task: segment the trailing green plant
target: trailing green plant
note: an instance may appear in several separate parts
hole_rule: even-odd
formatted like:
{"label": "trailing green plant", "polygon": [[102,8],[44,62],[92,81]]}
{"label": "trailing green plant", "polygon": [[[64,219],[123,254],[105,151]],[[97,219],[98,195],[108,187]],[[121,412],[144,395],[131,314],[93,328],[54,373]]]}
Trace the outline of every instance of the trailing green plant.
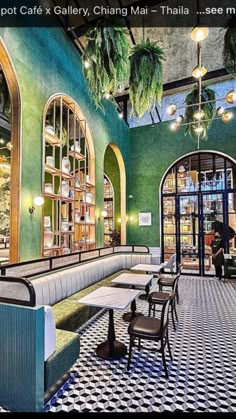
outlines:
{"label": "trailing green plant", "polygon": [[109,241],[111,246],[115,246],[120,245],[121,241],[120,231],[118,231],[115,229],[110,229],[109,232],[110,230],[109,237],[110,235],[110,239]]}
{"label": "trailing green plant", "polygon": [[130,67],[129,90],[131,106],[132,106],[131,114],[134,114],[140,118],[144,115],[144,113],[151,110],[158,103],[160,104],[163,92],[162,77],[162,61],[165,59],[163,50],[154,41],[153,43],[148,39],[134,46],[129,57],[130,61]]}
{"label": "trailing green plant", "polygon": [[86,36],[88,41],[83,56],[83,71],[88,84],[89,89],[95,101],[96,105],[101,107],[101,101],[106,94],[115,93],[124,89],[125,86],[128,81],[128,57],[129,45],[127,37],[127,32],[124,28],[120,27],[117,20],[110,18],[104,18],[99,20],[96,27],[90,28]]}
{"label": "trailing green plant", "polygon": [[224,37],[223,58],[225,67],[229,73],[236,77],[236,24],[236,18],[234,17],[232,18],[231,18],[228,24]]}
{"label": "trailing green plant", "polygon": [[[201,139],[207,140],[207,134],[212,122],[212,121],[216,114],[215,91],[207,87],[202,87],[201,92],[201,102],[211,101],[213,102],[205,103],[201,104],[201,110],[205,113],[200,122],[200,123],[204,130],[199,134],[195,132],[194,128],[198,127],[198,121],[194,117],[194,113],[199,110],[199,105],[190,106],[185,107],[185,122],[188,123],[196,121],[196,124],[190,124],[186,126],[185,135],[189,134],[189,135],[197,140],[199,135]],[[199,90],[198,85],[195,85],[190,93],[186,97],[185,101],[186,105],[190,105],[195,104],[199,102]]]}

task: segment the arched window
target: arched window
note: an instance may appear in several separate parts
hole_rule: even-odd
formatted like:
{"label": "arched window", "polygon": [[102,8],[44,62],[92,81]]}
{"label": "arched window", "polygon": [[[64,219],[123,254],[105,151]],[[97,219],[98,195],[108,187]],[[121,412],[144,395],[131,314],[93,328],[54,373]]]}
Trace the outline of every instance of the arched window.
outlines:
{"label": "arched window", "polygon": [[48,104],[46,108],[44,125],[43,188],[45,201],[43,219],[44,232],[43,239],[43,255],[63,254],[95,248],[95,184],[94,161],[94,151],[90,131],[79,107],[74,101],[66,96],[60,95],[53,98]]}
{"label": "arched window", "polygon": [[162,210],[161,223],[161,230],[162,256],[163,260],[168,260],[172,254],[176,252],[178,262],[183,264],[183,272],[193,274],[215,274],[212,265],[210,244],[215,231],[219,231],[223,236],[225,252],[236,254],[235,232],[236,228],[236,166],[234,161],[228,157],[218,153],[205,151],[190,154],[183,157],[172,165],[168,170],[163,180],[161,188],[161,206]]}

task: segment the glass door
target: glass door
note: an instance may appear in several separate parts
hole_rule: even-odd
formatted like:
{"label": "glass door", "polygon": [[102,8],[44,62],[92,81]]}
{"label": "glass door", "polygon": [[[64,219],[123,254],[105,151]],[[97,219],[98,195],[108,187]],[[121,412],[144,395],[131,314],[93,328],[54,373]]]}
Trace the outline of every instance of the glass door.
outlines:
{"label": "glass door", "polygon": [[214,265],[212,265],[211,248],[211,242],[214,237],[214,232],[216,231],[222,234],[226,232],[226,220],[224,206],[224,202],[225,202],[223,193],[202,193],[202,239],[202,258],[203,274],[214,275],[215,271],[214,269]]}
{"label": "glass door", "polygon": [[178,205],[177,218],[177,255],[179,255],[179,261],[183,266],[183,272],[196,274],[200,273],[199,236],[199,200],[198,195],[194,194],[190,195],[183,195],[178,196],[177,205]]}

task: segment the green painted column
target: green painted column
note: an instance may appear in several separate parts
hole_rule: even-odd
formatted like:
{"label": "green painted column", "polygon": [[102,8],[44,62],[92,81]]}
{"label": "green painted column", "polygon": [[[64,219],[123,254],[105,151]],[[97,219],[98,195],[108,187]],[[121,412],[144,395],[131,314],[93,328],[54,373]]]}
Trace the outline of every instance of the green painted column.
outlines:
{"label": "green painted column", "polygon": [[43,411],[44,405],[44,307],[27,307],[0,303],[0,334],[1,338],[0,349],[0,406],[4,407],[12,412],[39,412]]}

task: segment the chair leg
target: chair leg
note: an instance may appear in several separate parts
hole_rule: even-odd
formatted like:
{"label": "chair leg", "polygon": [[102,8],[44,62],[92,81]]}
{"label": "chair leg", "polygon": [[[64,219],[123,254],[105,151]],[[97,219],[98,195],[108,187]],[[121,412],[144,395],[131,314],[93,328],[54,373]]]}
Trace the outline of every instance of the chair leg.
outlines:
{"label": "chair leg", "polygon": [[174,329],[175,331],[176,329],[174,319],[174,305],[172,302],[171,307],[171,313],[172,321]]}
{"label": "chair leg", "polygon": [[139,338],[138,343],[138,349],[140,352],[141,348],[141,340],[139,337],[138,340]]}
{"label": "chair leg", "polygon": [[167,345],[168,349],[171,360],[172,361],[173,360],[170,347],[169,341],[168,330],[167,331],[166,337]]}
{"label": "chair leg", "polygon": [[179,294],[178,289],[178,285],[177,283],[176,292],[177,302],[179,305]]}
{"label": "chair leg", "polygon": [[178,323],[178,318],[176,309],[176,305],[174,301],[174,309],[176,320]]}
{"label": "chair leg", "polygon": [[128,363],[127,368],[129,371],[131,360],[132,354],[132,350],[134,342],[134,337],[130,336],[129,352],[128,359]]}
{"label": "chair leg", "polygon": [[161,351],[162,355],[163,365],[165,372],[166,378],[168,378],[168,373],[166,363],[164,351],[164,342],[162,338],[161,340]]}
{"label": "chair leg", "polygon": [[151,316],[151,301],[149,304],[149,314],[147,315]]}

